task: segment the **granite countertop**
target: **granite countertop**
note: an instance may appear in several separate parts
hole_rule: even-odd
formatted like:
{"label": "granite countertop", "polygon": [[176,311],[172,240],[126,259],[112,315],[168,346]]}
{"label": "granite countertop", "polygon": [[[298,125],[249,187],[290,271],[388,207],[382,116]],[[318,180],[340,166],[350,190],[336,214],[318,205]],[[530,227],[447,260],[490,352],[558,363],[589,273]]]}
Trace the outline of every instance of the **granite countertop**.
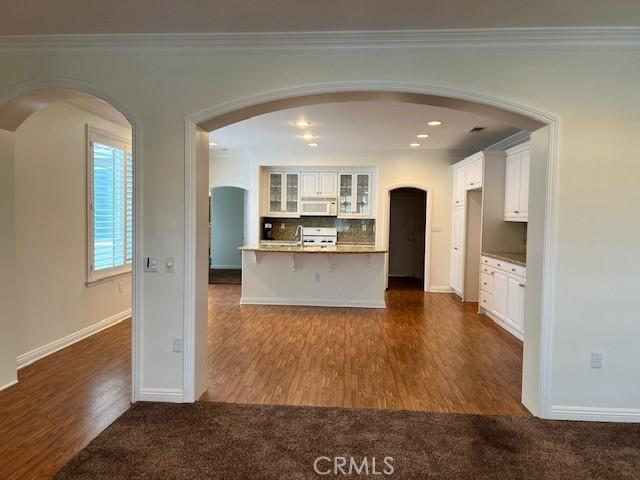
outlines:
{"label": "granite countertop", "polygon": [[526,267],[526,253],[497,252],[489,252],[483,251],[481,255],[493,258],[525,267]]}
{"label": "granite countertop", "polygon": [[263,244],[261,245],[243,246],[238,249],[245,251],[270,252],[289,253],[327,253],[338,254],[387,253],[387,249],[378,248],[374,246],[342,245],[325,247],[304,247],[294,244],[288,245],[284,244],[276,245],[267,245]]}

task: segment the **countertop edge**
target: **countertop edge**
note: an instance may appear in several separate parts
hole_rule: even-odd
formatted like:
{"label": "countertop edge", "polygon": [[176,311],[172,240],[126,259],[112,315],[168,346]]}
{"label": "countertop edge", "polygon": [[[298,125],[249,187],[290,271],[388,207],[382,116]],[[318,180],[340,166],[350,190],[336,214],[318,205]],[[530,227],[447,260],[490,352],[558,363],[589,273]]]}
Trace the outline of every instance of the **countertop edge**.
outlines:
{"label": "countertop edge", "polygon": [[243,246],[238,249],[244,251],[253,251],[271,253],[295,253],[318,254],[377,254],[388,253],[387,249],[371,247],[339,247],[336,249],[322,249],[310,247],[306,248],[296,247],[284,247],[247,246]]}
{"label": "countertop edge", "polygon": [[[511,258],[502,253],[496,253],[481,251],[481,255],[514,264],[519,266],[526,267],[526,260],[524,261]],[[527,254],[522,254],[525,255],[525,259]]]}

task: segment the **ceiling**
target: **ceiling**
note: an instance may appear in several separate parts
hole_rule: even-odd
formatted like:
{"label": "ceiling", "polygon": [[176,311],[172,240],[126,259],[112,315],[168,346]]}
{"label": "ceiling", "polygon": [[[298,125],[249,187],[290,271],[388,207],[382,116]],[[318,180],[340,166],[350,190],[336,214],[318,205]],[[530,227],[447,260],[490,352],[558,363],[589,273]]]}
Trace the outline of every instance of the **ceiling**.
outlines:
{"label": "ceiling", "polygon": [[23,0],[3,3],[0,19],[0,35],[95,33],[180,33],[351,30],[540,27],[581,26],[636,26],[640,17],[640,4],[637,0],[619,1],[587,0],[398,0],[324,0],[320,2],[293,0],[261,0],[252,2],[232,0]]}
{"label": "ceiling", "polygon": [[[470,154],[520,131],[509,124],[488,117],[440,107],[388,101],[330,103],[289,109],[256,116],[218,129],[210,133],[210,140],[218,144],[215,149],[240,149],[281,151],[285,149],[290,153],[331,153],[361,151],[388,151],[429,149],[454,150]],[[297,128],[293,123],[300,120],[312,122],[309,128]],[[487,127],[481,133],[466,133],[474,127]],[[443,125],[435,127],[426,125],[431,120],[443,121]],[[307,141],[301,137],[307,131],[317,137]],[[427,133],[430,138],[420,139],[416,135]],[[420,143],[420,147],[410,147],[413,142]],[[317,147],[307,146],[311,142],[318,143]]]}

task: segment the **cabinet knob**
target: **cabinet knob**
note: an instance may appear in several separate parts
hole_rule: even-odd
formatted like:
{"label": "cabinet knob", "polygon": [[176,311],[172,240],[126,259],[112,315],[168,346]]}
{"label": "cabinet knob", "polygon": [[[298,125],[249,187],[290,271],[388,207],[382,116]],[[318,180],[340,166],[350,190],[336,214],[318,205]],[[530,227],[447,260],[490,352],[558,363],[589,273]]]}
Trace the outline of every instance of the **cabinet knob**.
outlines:
{"label": "cabinet knob", "polygon": [[518,284],[520,288],[521,287],[524,288],[525,286],[525,284],[520,283]]}
{"label": "cabinet knob", "polygon": [[518,214],[521,213],[517,210],[515,210],[514,213]]}
{"label": "cabinet knob", "polygon": [[457,199],[455,203],[460,203]]}
{"label": "cabinet knob", "polygon": [[470,185],[474,185],[476,183],[474,182],[470,182]]}
{"label": "cabinet knob", "polygon": [[487,285],[487,282],[483,282],[484,285]]}
{"label": "cabinet knob", "polygon": [[499,263],[496,264],[498,265],[496,266],[501,267],[501,264]]}
{"label": "cabinet knob", "polygon": [[517,270],[514,268],[511,269],[513,273],[514,272]]}

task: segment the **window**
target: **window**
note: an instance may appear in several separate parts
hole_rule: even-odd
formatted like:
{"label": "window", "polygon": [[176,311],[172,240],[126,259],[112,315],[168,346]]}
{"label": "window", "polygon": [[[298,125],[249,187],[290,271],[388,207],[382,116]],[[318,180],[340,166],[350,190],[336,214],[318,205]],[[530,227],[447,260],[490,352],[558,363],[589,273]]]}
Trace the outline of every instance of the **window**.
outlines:
{"label": "window", "polygon": [[131,271],[133,252],[133,160],[130,142],[92,128],[88,127],[88,226],[88,282],[92,282]]}

